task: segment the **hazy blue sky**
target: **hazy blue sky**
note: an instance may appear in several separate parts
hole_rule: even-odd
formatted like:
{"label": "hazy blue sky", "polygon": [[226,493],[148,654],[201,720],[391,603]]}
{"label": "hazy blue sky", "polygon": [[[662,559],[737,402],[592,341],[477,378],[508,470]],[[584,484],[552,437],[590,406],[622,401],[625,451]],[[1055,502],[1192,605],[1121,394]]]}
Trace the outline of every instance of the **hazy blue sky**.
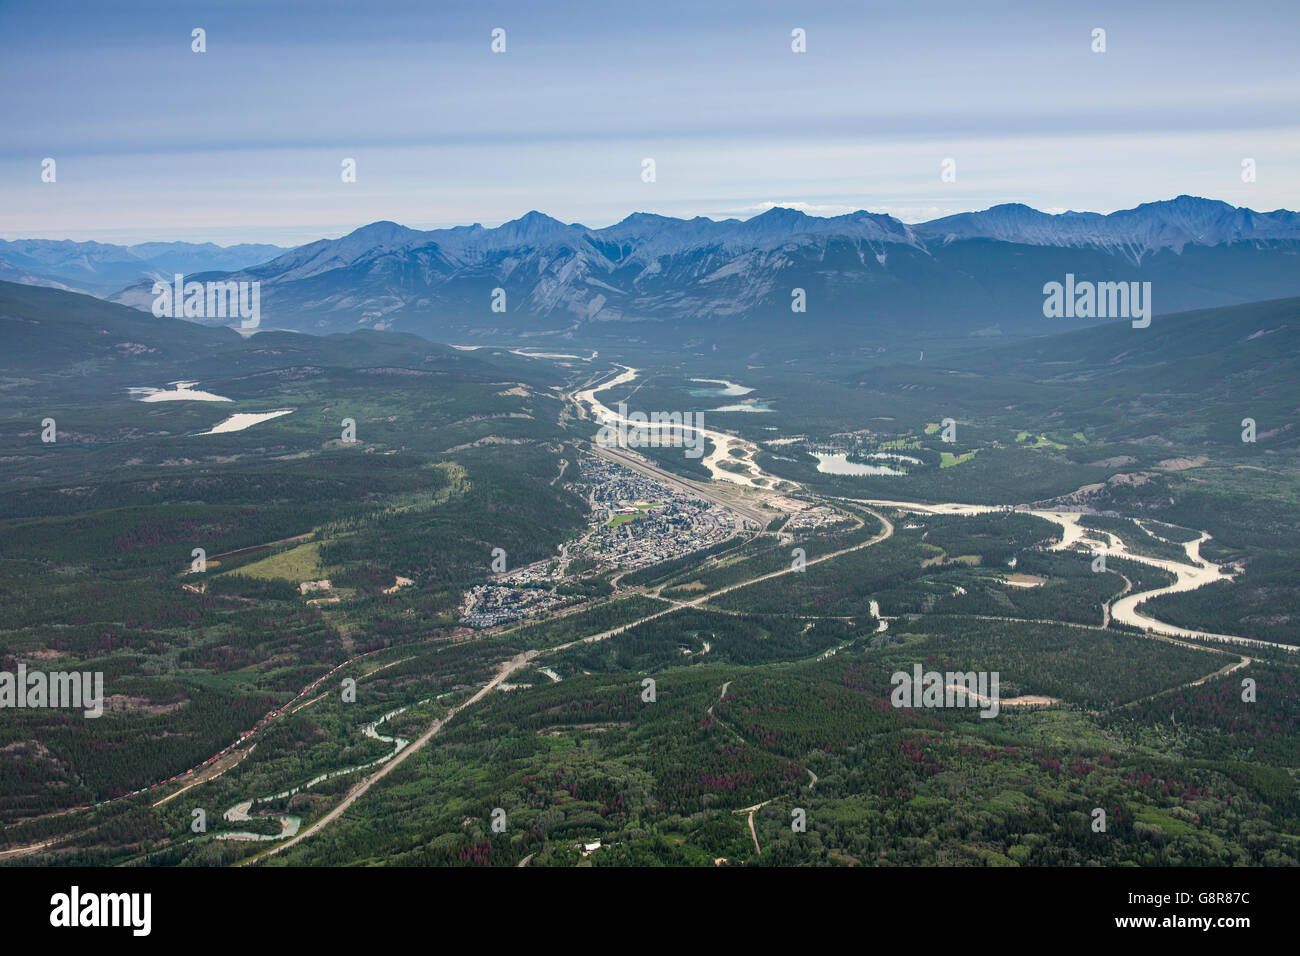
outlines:
{"label": "hazy blue sky", "polygon": [[[1189,192],[1264,210],[1300,207],[1300,2],[1241,3],[856,2],[494,2],[269,0],[62,3],[0,1],[0,237],[299,243],[386,218],[419,228],[477,222],[493,225],[535,208],[568,221],[604,226],[636,210],[683,216],[747,216],[779,203],[826,215],[864,208],[914,221],[1014,200],[1045,209],[1113,210]],[[357,183],[339,181],[344,157],[357,159]],[[506,29],[507,53],[490,52],[492,28]],[[41,183],[42,158],[57,160],[57,183]],[[190,52],[194,27],[207,30],[207,53]],[[807,31],[807,53],[791,52],[791,29]],[[1094,27],[1107,30],[1107,53],[1090,51]],[[940,182],[940,163],[955,158],[957,182]],[[1257,160],[1258,180],[1241,182],[1244,157]],[[656,160],[657,182],[641,182],[644,157]]]}

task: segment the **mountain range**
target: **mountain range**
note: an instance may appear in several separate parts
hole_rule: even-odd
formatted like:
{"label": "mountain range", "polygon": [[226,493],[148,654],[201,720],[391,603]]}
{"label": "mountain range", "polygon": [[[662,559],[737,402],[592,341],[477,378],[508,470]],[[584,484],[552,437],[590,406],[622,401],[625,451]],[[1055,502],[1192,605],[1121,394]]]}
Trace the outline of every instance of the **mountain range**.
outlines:
{"label": "mountain range", "polygon": [[[535,211],[491,229],[477,224],[422,232],[388,221],[372,223],[336,240],[319,240],[237,269],[189,270],[190,280],[260,281],[263,327],[325,332],[370,328],[413,332],[438,339],[549,331],[581,335],[647,335],[667,325],[699,330],[752,332],[775,324],[787,332],[793,322],[818,334],[984,336],[1064,331],[1063,320],[1043,318],[1043,285],[1072,273],[1078,281],[1150,282],[1156,314],[1300,295],[1300,214],[1285,210],[1259,212],[1208,199],[1183,196],[1105,215],[1086,212],[1045,213],[1014,203],[912,225],[866,210],[826,218],[779,206],[747,220],[680,219],[639,212],[599,230],[557,220]],[[144,279],[110,296],[111,300],[148,310],[153,304],[152,279]],[[802,289],[807,312],[791,311],[796,289]]]}
{"label": "mountain range", "polygon": [[12,241],[0,240],[0,280],[107,296],[143,279],[169,278],[178,271],[183,273],[236,270],[270,260],[286,251],[283,247],[261,244],[241,244],[222,248],[212,243],[150,242],[130,246],[65,240],[20,239]]}

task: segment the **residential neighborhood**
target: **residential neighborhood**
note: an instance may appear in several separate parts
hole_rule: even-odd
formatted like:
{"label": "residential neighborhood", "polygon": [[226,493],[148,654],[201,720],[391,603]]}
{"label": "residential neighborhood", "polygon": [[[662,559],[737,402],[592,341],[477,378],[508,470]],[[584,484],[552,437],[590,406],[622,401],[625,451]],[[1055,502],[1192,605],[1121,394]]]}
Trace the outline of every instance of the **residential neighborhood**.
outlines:
{"label": "residential neighborhood", "polygon": [[580,537],[561,546],[558,556],[497,575],[491,582],[474,586],[467,592],[460,617],[464,625],[482,628],[536,616],[582,599],[579,594],[565,593],[558,586],[585,578],[595,578],[610,570],[634,571],[716,545],[735,534],[738,519],[735,512],[609,459],[589,454],[580,460],[580,479],[568,487],[587,501],[591,508],[589,527]]}

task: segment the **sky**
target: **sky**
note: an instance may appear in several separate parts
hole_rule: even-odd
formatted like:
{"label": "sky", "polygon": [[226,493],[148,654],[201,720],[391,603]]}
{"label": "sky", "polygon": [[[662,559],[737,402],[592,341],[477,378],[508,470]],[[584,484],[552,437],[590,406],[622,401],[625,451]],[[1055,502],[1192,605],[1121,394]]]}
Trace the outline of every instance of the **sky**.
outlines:
{"label": "sky", "polygon": [[[1262,210],[1300,207],[1300,2],[1184,2],[787,2],[718,0],[573,2],[246,0],[84,3],[0,0],[0,238],[64,238],[123,243],[164,240],[295,244],[344,234],[371,221],[392,220],[416,228],[502,223],[535,209],[569,222],[604,227],[634,212],[741,219],[781,204],[824,216],[865,209],[915,222],[1012,201],[1042,209],[1108,212],[1186,193]],[[343,160],[356,160],[356,182],[342,182]],[[206,53],[192,51],[194,28],[206,31]],[[806,53],[791,50],[794,29],[806,31]],[[492,52],[492,30],[505,30],[505,53]],[[1242,160],[1255,160],[1256,181],[1242,182]],[[944,159],[954,160],[955,182],[941,179]],[[55,182],[41,181],[46,158],[54,160]],[[1092,50],[1097,28],[1105,30],[1105,53]],[[645,159],[654,159],[654,182],[643,181]]]}

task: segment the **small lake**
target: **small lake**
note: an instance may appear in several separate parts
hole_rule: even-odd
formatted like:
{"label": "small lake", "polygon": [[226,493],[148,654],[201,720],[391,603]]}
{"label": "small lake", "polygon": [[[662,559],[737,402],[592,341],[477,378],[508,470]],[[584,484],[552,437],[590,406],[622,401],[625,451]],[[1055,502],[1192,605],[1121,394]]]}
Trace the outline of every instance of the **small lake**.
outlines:
{"label": "small lake", "polygon": [[254,425],[284,415],[290,414],[294,409],[286,409],[260,413],[239,413],[231,416],[216,425],[209,431],[199,434],[220,434],[241,431]]}
{"label": "small lake", "polygon": [[748,394],[755,390],[723,379],[719,380],[699,378],[693,378],[689,381],[700,383],[722,386],[721,388],[706,388],[689,390],[689,394],[693,397],[734,397]]}
{"label": "small lake", "polygon": [[833,454],[811,453],[818,460],[817,471],[821,473],[839,475],[876,476],[902,476],[906,473],[886,466],[870,465],[848,461],[846,454]]}
{"label": "small lake", "polygon": [[174,388],[162,389],[150,387],[128,387],[127,391],[133,397],[140,401],[149,403],[182,400],[216,402],[228,402],[232,399],[212,393],[193,389],[197,382],[189,381],[167,383]]}

